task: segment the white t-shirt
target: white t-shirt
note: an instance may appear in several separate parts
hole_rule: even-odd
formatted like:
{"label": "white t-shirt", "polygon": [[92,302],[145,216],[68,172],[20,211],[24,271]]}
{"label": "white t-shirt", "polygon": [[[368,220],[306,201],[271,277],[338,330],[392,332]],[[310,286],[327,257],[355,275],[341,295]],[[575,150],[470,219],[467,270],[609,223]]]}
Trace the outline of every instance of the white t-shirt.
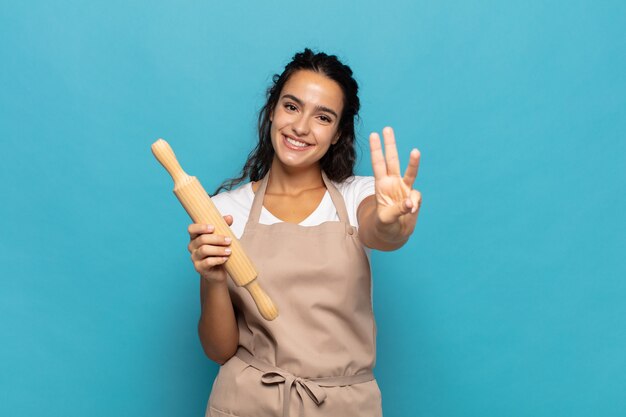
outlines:
{"label": "white t-shirt", "polygon": [[[249,216],[255,194],[252,189],[252,183],[249,182],[233,190],[222,192],[211,198],[221,214],[233,216],[233,223],[230,228],[239,240],[242,235]],[[340,183],[332,181],[344,199],[350,224],[358,228],[357,209],[364,198],[375,193],[374,182],[374,177],[368,176],[353,176]],[[318,207],[298,225],[305,226],[315,226],[327,221],[339,221],[338,213],[327,190],[322,200]],[[263,207],[260,215],[259,224],[271,224],[283,222]],[[364,247],[369,257],[369,249]]]}

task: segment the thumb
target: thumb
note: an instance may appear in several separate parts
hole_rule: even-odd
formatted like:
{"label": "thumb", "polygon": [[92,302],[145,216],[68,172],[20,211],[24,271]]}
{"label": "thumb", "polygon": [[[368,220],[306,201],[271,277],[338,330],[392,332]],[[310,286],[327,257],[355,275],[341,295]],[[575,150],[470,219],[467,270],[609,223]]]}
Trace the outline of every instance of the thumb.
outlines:
{"label": "thumb", "polygon": [[420,192],[416,190],[412,189],[410,194],[411,206],[411,213],[415,213],[420,209],[422,201],[422,196]]}
{"label": "thumb", "polygon": [[226,222],[228,226],[230,226],[232,225],[234,220],[232,215],[225,215],[223,217]]}

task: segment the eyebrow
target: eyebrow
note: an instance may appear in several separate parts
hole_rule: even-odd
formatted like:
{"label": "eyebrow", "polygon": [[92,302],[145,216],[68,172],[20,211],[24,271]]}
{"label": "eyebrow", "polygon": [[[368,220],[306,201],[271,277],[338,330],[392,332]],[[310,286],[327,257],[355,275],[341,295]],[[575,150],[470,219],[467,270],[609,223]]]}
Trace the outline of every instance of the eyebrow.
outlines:
{"label": "eyebrow", "polygon": [[[337,118],[339,118],[339,117],[336,112],[329,108],[324,106],[318,105],[314,107],[316,111],[321,111],[329,113],[333,115]],[[296,97],[290,94],[286,94],[281,97],[281,99],[287,98],[290,99],[294,101],[301,106],[304,107],[304,105],[303,101]]]}

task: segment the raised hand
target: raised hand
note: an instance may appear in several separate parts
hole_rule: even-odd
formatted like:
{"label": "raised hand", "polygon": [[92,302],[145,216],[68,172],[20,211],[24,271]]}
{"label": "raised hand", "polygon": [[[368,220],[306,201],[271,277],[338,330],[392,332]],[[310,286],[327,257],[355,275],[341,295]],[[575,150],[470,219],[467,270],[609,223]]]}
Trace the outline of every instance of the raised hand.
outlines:
{"label": "raised hand", "polygon": [[421,203],[421,193],[412,187],[417,175],[420,158],[420,151],[414,148],[410,154],[409,164],[402,178],[394,133],[392,127],[384,127],[383,132],[385,151],[385,155],[383,155],[379,133],[371,133],[369,138],[372,164],[375,180],[375,196],[377,205],[376,212],[379,222],[392,228],[399,234],[408,236],[414,229]]}

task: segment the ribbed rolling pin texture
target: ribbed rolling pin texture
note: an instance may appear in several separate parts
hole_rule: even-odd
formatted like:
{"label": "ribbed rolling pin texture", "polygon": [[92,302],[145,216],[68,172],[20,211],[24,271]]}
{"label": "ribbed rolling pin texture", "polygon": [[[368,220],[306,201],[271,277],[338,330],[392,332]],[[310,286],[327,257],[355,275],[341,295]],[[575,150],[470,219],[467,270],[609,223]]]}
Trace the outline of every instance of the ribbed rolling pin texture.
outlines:
{"label": "ribbed rolling pin texture", "polygon": [[152,151],[157,159],[171,175],[175,184],[174,193],[195,223],[208,224],[214,225],[216,233],[226,236],[231,237],[231,255],[224,265],[236,285],[245,287],[251,295],[262,317],[270,321],[277,317],[278,311],[273,302],[258,284],[256,271],[250,259],[246,256],[240,243],[224,220],[197,178],[187,175],[182,169],[168,143],[161,138],[152,145]]}

